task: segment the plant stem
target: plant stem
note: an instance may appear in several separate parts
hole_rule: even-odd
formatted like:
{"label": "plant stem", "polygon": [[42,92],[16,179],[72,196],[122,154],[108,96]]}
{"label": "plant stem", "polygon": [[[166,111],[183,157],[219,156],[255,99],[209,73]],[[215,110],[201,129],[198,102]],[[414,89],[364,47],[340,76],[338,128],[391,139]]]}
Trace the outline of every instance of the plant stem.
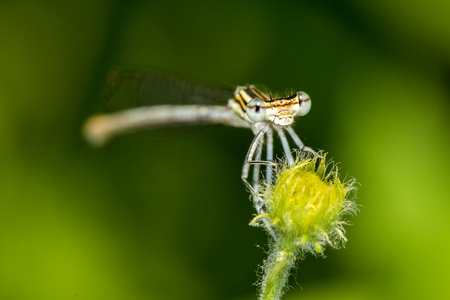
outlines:
{"label": "plant stem", "polygon": [[279,242],[270,255],[264,269],[265,272],[261,288],[260,300],[278,300],[282,295],[288,279],[290,271],[294,264],[296,258],[295,251],[294,251],[291,243],[285,243]]}

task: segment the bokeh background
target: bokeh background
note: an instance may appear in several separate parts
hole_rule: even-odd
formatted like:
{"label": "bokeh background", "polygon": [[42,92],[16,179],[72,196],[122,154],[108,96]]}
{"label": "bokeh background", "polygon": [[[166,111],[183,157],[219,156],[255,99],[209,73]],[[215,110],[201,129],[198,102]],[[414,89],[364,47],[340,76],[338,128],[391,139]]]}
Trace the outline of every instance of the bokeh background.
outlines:
{"label": "bokeh background", "polygon": [[247,226],[254,212],[240,177],[241,166],[253,134],[247,130],[221,127],[206,135],[186,134],[154,140],[131,136],[119,137],[100,150],[88,146],[81,137],[81,125],[88,116],[99,111],[99,94],[106,71],[113,65],[154,66],[203,79],[235,85],[262,83],[274,90],[301,89],[309,93],[314,103],[311,112],[295,124],[297,133],[310,147],[326,150],[340,165],[342,176],[355,177],[359,183],[358,201],[361,213],[351,219],[354,225],[348,228],[349,242],[344,250],[326,249],[327,259],[308,257],[300,264],[285,299],[450,299],[450,238],[449,154],[450,44],[450,2],[445,0],[409,1],[368,0],[288,1],[142,1],[84,0],[44,1],[2,0],[0,10],[0,300],[43,299],[256,299],[256,268],[265,259],[266,236],[260,229]]}

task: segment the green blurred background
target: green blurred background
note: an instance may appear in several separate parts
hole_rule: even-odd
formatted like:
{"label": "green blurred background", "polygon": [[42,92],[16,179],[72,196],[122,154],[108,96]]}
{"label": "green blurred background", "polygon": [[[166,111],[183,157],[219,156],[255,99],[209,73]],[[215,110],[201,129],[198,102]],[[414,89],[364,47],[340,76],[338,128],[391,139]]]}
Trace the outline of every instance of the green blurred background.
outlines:
{"label": "green blurred background", "polygon": [[256,269],[265,257],[265,233],[247,225],[254,212],[240,177],[241,166],[253,134],[249,130],[220,127],[204,137],[188,134],[159,141],[126,136],[115,139],[103,149],[92,149],[83,141],[80,131],[83,120],[100,109],[98,96],[105,73],[113,64],[155,66],[212,81],[236,85],[262,83],[274,90],[301,89],[309,93],[313,101],[312,112],[297,122],[296,131],[309,147],[326,150],[340,165],[342,176],[355,177],[360,184],[358,196],[360,212],[348,229],[349,241],[345,250],[326,249],[327,259],[309,257],[300,264],[287,299],[450,299],[449,215],[450,211],[449,180],[450,3],[445,0],[416,1],[356,0],[330,1],[84,1],[0,1],[0,300],[43,299],[256,299]]}

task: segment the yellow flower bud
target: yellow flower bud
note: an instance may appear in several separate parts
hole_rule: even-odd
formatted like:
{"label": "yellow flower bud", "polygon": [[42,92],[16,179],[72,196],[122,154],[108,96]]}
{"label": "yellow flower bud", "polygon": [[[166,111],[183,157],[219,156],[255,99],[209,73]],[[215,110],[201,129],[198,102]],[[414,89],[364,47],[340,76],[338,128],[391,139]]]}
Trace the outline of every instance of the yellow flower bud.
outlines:
{"label": "yellow flower bud", "polygon": [[355,211],[355,204],[348,199],[349,191],[353,189],[353,181],[345,183],[339,179],[336,166],[327,172],[324,156],[301,160],[290,168],[286,168],[280,172],[274,187],[268,190],[264,196],[268,212],[255,218],[253,223],[258,222],[260,218],[267,221],[259,224],[265,226],[270,225],[277,233],[285,245],[292,250],[300,249],[306,252],[322,253],[327,244],[336,247],[346,241],[345,235],[343,215]]}

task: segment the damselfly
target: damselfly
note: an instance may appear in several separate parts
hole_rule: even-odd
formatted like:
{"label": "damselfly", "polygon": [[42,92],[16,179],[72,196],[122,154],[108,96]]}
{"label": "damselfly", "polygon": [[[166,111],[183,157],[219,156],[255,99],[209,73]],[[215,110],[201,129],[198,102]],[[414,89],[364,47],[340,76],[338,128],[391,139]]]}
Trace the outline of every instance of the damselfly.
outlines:
{"label": "damselfly", "polygon": [[[273,131],[277,132],[289,167],[294,164],[294,158],[285,133],[286,131],[300,151],[316,152],[305,146],[291,127],[295,117],[307,115],[311,107],[311,98],[304,92],[297,92],[287,97],[273,98],[255,88],[253,85],[240,86],[235,89],[225,85],[213,84],[208,84],[184,78],[179,78],[151,70],[115,69],[108,74],[104,95],[106,107],[112,107],[115,112],[93,116],[85,124],[84,132],[88,141],[96,145],[101,145],[114,136],[124,133],[147,129],[185,125],[220,124],[231,126],[250,128],[256,136],[251,143],[243,165],[242,174],[243,181],[253,193],[253,201],[258,214],[264,213],[263,201],[256,195],[261,191],[260,182],[261,165],[265,167],[264,180],[268,185],[272,184],[273,171],[277,166],[274,156],[274,146]],[[248,182],[251,165],[253,165],[252,184]],[[222,103],[222,105],[212,105],[212,103]],[[265,148],[265,155],[263,158],[263,148]]]}

